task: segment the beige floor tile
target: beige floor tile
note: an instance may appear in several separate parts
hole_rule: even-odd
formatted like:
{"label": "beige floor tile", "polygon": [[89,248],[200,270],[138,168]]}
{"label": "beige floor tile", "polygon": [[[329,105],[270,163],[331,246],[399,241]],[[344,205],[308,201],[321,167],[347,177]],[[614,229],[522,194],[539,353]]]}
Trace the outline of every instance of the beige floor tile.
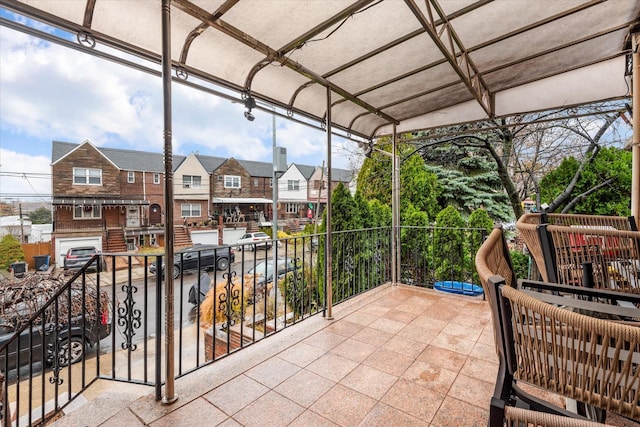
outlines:
{"label": "beige floor tile", "polygon": [[427,343],[403,337],[398,334],[392,338],[382,345],[382,347],[396,352],[412,358],[416,358],[420,354],[422,353],[427,346]]}
{"label": "beige floor tile", "polygon": [[[301,406],[279,394],[273,391],[271,391],[266,394],[234,415],[234,419],[246,427],[279,427],[289,424],[306,410]],[[238,389],[238,393],[243,392]]]}
{"label": "beige floor tile", "polygon": [[482,331],[487,324],[488,324],[488,320],[484,318],[479,318],[471,315],[467,312],[460,314],[451,319],[451,322],[460,325],[465,326],[471,329],[478,329]]}
{"label": "beige floor tile", "polygon": [[348,339],[332,349],[330,352],[336,354],[359,363],[366,359],[376,348],[375,346],[356,340],[352,339]]}
{"label": "beige floor tile", "polygon": [[306,367],[308,370],[335,382],[338,382],[358,366],[357,362],[351,360],[335,354],[328,353]]}
{"label": "beige floor tile", "polygon": [[383,318],[393,320],[407,324],[414,320],[418,315],[418,313],[411,312],[407,311],[403,311],[399,309],[394,309],[389,311],[383,315]]}
{"label": "beige floor tile", "polygon": [[382,403],[378,403],[359,424],[360,427],[378,427],[382,426],[405,427],[421,427],[425,426],[425,422],[388,405]]}
{"label": "beige floor tile", "polygon": [[326,350],[302,342],[293,346],[279,354],[279,357],[298,366],[303,367],[314,361],[326,353]]}
{"label": "beige floor tile", "polygon": [[401,377],[401,379],[406,380],[446,395],[458,374],[458,373],[439,366],[434,365],[418,360],[416,360],[404,373]]}
{"label": "beige floor tile", "polygon": [[434,319],[448,322],[455,317],[461,312],[459,308],[454,305],[446,304],[448,303],[438,302],[428,307],[428,308],[423,314],[423,315]]}
{"label": "beige floor tile", "polygon": [[373,316],[377,319],[383,316],[387,312],[391,310],[391,309],[395,307],[391,307],[380,305],[376,302],[377,303],[370,304],[358,310],[359,312],[367,314]]}
{"label": "beige floor tile", "polygon": [[384,345],[384,343],[394,336],[393,334],[368,327],[363,329],[351,337],[353,339],[379,347]]}
{"label": "beige floor tile", "polygon": [[301,369],[300,367],[296,365],[278,357],[273,357],[251,369],[244,374],[253,379],[270,388],[274,387],[281,383],[293,375]]}
{"label": "beige floor tile", "polygon": [[435,337],[431,343],[431,345],[437,346],[446,349],[454,351],[465,355],[469,355],[475,344],[475,342],[441,332],[438,336]]}
{"label": "beige floor tile", "polygon": [[227,420],[217,425],[216,427],[242,427],[242,425],[232,418],[228,418]]}
{"label": "beige floor tile", "polygon": [[[232,415],[251,403],[269,391],[268,388],[256,381],[244,375],[237,377],[202,396],[207,400],[223,411],[227,414]],[[241,393],[237,392],[242,389]]]}
{"label": "beige floor tile", "polygon": [[365,365],[361,365],[356,368],[339,383],[356,391],[375,399],[380,399],[398,379],[398,377]]}
{"label": "beige floor tile", "polygon": [[450,389],[448,394],[449,396],[463,401],[484,409],[489,407],[491,398],[494,390],[494,383],[487,382],[461,374],[459,374]]}
{"label": "beige floor tile", "polygon": [[[157,427],[189,427],[215,425],[224,421],[229,417],[224,413],[216,408],[209,402],[203,398],[199,398],[189,403],[151,423],[150,426]],[[119,424],[123,426],[128,424]]]}
{"label": "beige floor tile", "polygon": [[431,422],[431,427],[485,427],[488,422],[488,410],[477,407],[465,402],[447,396]]}
{"label": "beige floor tile", "polygon": [[316,402],[310,409],[335,423],[345,427],[356,426],[361,422],[368,413],[376,404],[376,400],[355,391],[347,387],[338,384]]}
{"label": "beige floor tile", "polygon": [[394,334],[403,329],[408,324],[388,319],[380,318],[370,324],[369,327],[375,329]]}
{"label": "beige floor tile", "polygon": [[468,357],[460,372],[460,373],[468,376],[474,378],[491,383],[494,383],[496,379],[499,365],[495,362],[490,362],[472,357]]}
{"label": "beige floor tile", "polygon": [[432,419],[445,397],[445,395],[421,386],[406,380],[400,379],[387,393],[380,401],[401,411],[418,418],[427,425]]}
{"label": "beige floor tile", "polygon": [[433,345],[429,345],[418,357],[417,359],[428,363],[435,366],[439,366],[457,372],[462,368],[468,356],[456,352]]}
{"label": "beige floor tile", "polygon": [[339,427],[339,424],[334,423],[318,414],[310,410],[307,410],[289,424],[288,427]]}
{"label": "beige floor tile", "polygon": [[448,321],[438,320],[428,316],[423,313],[415,318],[410,324],[412,326],[419,327],[429,331],[440,332],[443,328],[447,326]]}
{"label": "beige floor tile", "polygon": [[414,359],[410,357],[383,348],[379,348],[370,355],[363,363],[364,364],[388,373],[392,375],[399,376],[413,363]]}
{"label": "beige floor tile", "polygon": [[[371,323],[380,317],[377,315],[367,313],[362,310],[360,310],[345,316],[344,320],[365,326],[367,326]],[[389,309],[384,309],[387,310]]]}
{"label": "beige floor tile", "polygon": [[325,331],[331,332],[345,337],[350,337],[362,329],[363,325],[345,320],[339,320],[335,321],[325,328]]}
{"label": "beige floor tile", "polygon": [[471,341],[477,341],[482,331],[482,327],[476,328],[471,328],[467,326],[456,323],[452,320],[448,325],[443,328],[441,332],[458,337]]}
{"label": "beige floor tile", "polygon": [[127,408],[120,411],[110,418],[105,422],[99,425],[102,427],[120,427],[124,426],[131,427],[142,427],[144,424]]}
{"label": "beige floor tile", "polygon": [[498,356],[495,349],[495,346],[478,342],[477,341],[469,354],[472,356],[489,362],[498,363]]}
{"label": "beige floor tile", "polygon": [[415,341],[421,342],[426,345],[430,344],[433,340],[440,332],[440,330],[436,328],[431,329],[427,329],[410,324],[397,333],[397,337],[398,336]]}
{"label": "beige floor tile", "polygon": [[344,341],[346,338],[340,335],[330,332],[322,330],[305,339],[303,342],[307,344],[312,345],[321,349],[325,350],[329,350]]}
{"label": "beige floor tile", "polygon": [[303,369],[276,387],[274,390],[293,401],[306,408],[312,405],[317,399],[323,395],[332,387],[336,384],[336,383],[317,374],[307,370]]}

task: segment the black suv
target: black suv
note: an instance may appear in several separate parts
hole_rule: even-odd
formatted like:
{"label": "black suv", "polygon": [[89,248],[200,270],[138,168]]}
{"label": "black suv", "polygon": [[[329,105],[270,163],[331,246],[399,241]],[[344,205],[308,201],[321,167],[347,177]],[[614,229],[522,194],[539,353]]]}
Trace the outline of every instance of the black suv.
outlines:
{"label": "black suv", "polygon": [[[0,319],[0,367],[6,367],[10,370],[36,362],[44,361],[47,365],[53,365],[56,361],[59,366],[65,366],[81,361],[88,346],[92,347],[100,340],[110,335],[112,327],[109,309],[106,304],[99,315],[81,314],[71,316],[71,323],[66,315],[57,322],[49,320],[42,328],[42,324],[35,324],[31,327],[22,327],[16,328],[16,319]],[[19,329],[19,338],[11,340]]]}
{"label": "black suv", "polygon": [[[235,252],[228,246],[197,244],[195,245],[178,251],[174,254],[173,271],[173,279],[178,278],[182,272],[201,270],[218,270],[222,271],[228,269],[229,265],[235,261]],[[149,266],[149,272],[155,275],[157,270],[156,263],[152,262]]]}

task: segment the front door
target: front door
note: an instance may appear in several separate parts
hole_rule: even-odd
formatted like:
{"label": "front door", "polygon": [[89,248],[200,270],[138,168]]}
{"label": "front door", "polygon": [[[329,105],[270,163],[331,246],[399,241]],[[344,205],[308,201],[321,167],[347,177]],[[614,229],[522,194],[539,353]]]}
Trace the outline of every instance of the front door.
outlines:
{"label": "front door", "polygon": [[140,224],[139,211],[138,207],[137,207],[132,206],[127,208],[127,212],[126,225],[128,227],[139,227]]}
{"label": "front door", "polygon": [[152,204],[149,209],[149,224],[152,225],[158,225],[162,223],[161,212],[161,210],[160,205],[156,204]]}

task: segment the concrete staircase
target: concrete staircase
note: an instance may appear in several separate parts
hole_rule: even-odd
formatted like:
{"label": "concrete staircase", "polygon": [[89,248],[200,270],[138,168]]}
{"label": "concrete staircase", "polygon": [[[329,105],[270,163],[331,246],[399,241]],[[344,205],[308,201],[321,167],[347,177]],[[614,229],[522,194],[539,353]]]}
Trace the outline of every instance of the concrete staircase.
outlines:
{"label": "concrete staircase", "polygon": [[180,247],[191,246],[193,245],[190,234],[186,227],[180,226],[174,226],[174,247]]}
{"label": "concrete staircase", "polygon": [[103,252],[115,253],[122,252],[126,252],[127,250],[126,242],[123,229],[111,229],[106,231],[106,244],[103,248]]}

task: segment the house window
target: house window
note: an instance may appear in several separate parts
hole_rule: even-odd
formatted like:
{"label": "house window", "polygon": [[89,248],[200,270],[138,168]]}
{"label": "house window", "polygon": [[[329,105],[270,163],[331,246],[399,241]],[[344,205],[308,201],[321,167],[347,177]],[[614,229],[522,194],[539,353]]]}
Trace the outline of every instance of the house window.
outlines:
{"label": "house window", "polygon": [[270,178],[269,183],[269,187],[272,188],[273,188],[273,178]]}
{"label": "house window", "polygon": [[73,168],[73,184],[94,185],[102,185],[102,169],[77,168]]}
{"label": "house window", "polygon": [[154,173],[153,176],[153,183],[156,184],[160,184],[160,174],[158,173]]}
{"label": "house window", "polygon": [[314,182],[314,187],[317,191],[317,189],[322,189],[326,188],[325,182],[324,181],[316,180]]}
{"label": "house window", "polygon": [[129,171],[127,177],[127,182],[130,183],[135,183],[135,172],[131,171]]}
{"label": "house window", "polygon": [[287,203],[286,206],[286,213],[298,214],[298,204],[296,203]]}
{"label": "house window", "polygon": [[200,217],[201,215],[201,208],[200,204],[182,204],[181,207],[181,216],[184,217]]}
{"label": "house window", "polygon": [[241,180],[240,176],[236,176],[226,175],[224,177],[224,188],[240,188],[241,186]]}
{"label": "house window", "polygon": [[197,189],[201,188],[201,177],[199,176],[183,175],[183,188],[190,188]]}
{"label": "house window", "polygon": [[258,187],[259,185],[259,178],[254,178],[254,187]]}
{"label": "house window", "polygon": [[73,214],[74,219],[97,219],[101,218],[101,209],[99,205],[92,205],[87,204],[83,205],[74,205],[74,216]]}
{"label": "house window", "polygon": [[299,180],[288,180],[288,190],[291,191],[295,191],[299,190]]}

